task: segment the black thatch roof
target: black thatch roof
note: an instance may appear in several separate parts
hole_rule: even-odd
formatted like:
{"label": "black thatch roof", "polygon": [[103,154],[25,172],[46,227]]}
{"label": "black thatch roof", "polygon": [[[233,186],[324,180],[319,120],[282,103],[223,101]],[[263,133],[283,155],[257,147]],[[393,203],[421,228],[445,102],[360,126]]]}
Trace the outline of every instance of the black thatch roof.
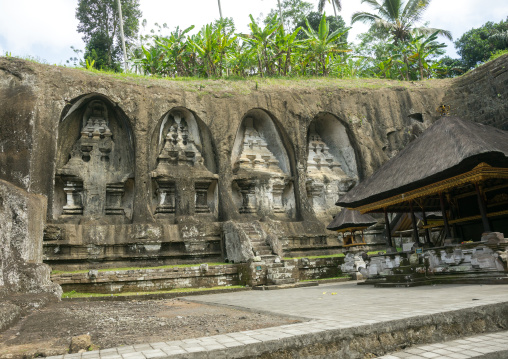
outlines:
{"label": "black thatch roof", "polygon": [[421,136],[410,143],[398,154],[386,163],[372,175],[336,201],[338,206],[354,208],[400,194],[469,171],[482,162],[485,162],[494,167],[508,167],[508,132],[493,127],[480,124],[454,117],[443,117],[426,130]]}
{"label": "black thatch roof", "polygon": [[342,229],[357,227],[364,227],[366,228],[377,223],[377,220],[371,216],[367,214],[362,214],[358,211],[355,210],[343,209],[340,213],[336,215],[331,223],[327,227],[327,229],[335,231]]}

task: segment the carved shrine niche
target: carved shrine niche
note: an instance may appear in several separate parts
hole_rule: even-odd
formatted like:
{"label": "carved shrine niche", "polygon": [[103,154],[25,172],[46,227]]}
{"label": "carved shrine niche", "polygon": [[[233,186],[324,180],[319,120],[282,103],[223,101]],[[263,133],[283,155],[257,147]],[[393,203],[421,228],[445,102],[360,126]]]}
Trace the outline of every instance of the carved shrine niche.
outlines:
{"label": "carved shrine niche", "polygon": [[239,212],[243,214],[261,217],[267,215],[282,218],[296,218],[294,187],[288,155],[274,123],[267,113],[261,110],[254,110],[249,112],[242,122],[236,137],[232,158],[232,163],[234,176],[233,189]]}
{"label": "carved shrine niche", "polygon": [[126,223],[132,216],[132,206],[134,186],[134,154],[132,140],[132,133],[126,119],[120,119],[118,112],[108,108],[104,100],[93,99],[72,110],[59,125],[59,142],[54,196],[53,201],[53,215],[54,219],[65,222],[81,223],[83,221],[97,221],[101,223]]}
{"label": "carved shrine niche", "polygon": [[308,198],[317,216],[328,221],[336,212],[335,203],[340,196],[355,186],[358,181],[358,173],[355,152],[350,142],[345,126],[331,115],[325,114],[312,121],[308,133],[307,181],[306,185]]}
{"label": "carved shrine niche", "polygon": [[216,218],[218,214],[217,203],[217,182],[218,176],[215,172],[215,164],[211,141],[211,134],[202,121],[197,121],[193,114],[188,110],[183,108],[177,108],[165,115],[152,142],[152,148],[157,154],[152,173],[153,185],[153,205],[155,214],[161,218],[176,216],[191,216],[197,214],[208,214]]}

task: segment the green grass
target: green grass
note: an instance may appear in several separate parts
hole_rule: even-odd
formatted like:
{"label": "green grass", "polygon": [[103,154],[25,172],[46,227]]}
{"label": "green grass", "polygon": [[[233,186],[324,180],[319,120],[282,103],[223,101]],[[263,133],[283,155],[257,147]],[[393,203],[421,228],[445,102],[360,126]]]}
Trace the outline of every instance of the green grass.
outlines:
{"label": "green grass", "polygon": [[181,293],[199,292],[203,292],[217,290],[222,290],[235,289],[246,288],[243,286],[238,285],[236,286],[222,286],[207,288],[179,288],[168,290],[155,291],[145,292],[126,292],[109,294],[101,293],[82,293],[74,291],[66,292],[63,293],[62,298],[79,298],[102,297],[108,297],[115,296],[113,297],[124,296],[139,296],[155,294]]}
{"label": "green grass", "polygon": [[[188,264],[172,265],[168,265],[152,267],[125,267],[119,268],[99,269],[98,272],[122,271],[135,270],[158,269],[182,268],[197,267],[203,264],[208,264],[208,266],[227,265],[229,263],[200,263],[198,264]],[[67,271],[57,270],[53,270],[51,274],[53,275],[64,274],[72,274],[87,273],[92,269],[82,269],[84,270]]]}
{"label": "green grass", "polygon": [[[376,250],[378,251],[373,251],[367,252],[367,255],[371,256],[372,255],[376,255],[382,252],[384,253],[387,251],[385,250]],[[400,247],[396,247],[397,252],[402,252],[402,248]]]}
{"label": "green grass", "polygon": [[506,54],[508,54],[508,49],[503,49],[505,50],[499,50],[495,52],[492,53],[490,57],[486,62],[489,62],[498,58]]}
{"label": "green grass", "polygon": [[317,259],[328,258],[345,257],[345,254],[343,253],[339,253],[337,254],[329,255],[311,256],[293,257],[284,257],[283,260],[301,259],[305,258],[310,259]]}
{"label": "green grass", "polygon": [[306,282],[319,281],[332,280],[339,279],[350,278],[349,276],[345,275],[341,276],[340,276],[325,278],[313,279],[301,280],[301,282]]}
{"label": "green grass", "polygon": [[[336,92],[338,89],[351,88],[384,89],[382,88],[404,87],[409,90],[414,89],[414,83],[406,81],[371,78],[345,78],[312,76],[264,77],[241,77],[234,75],[217,78],[187,77],[168,77],[148,76],[132,73],[120,73],[116,72],[60,65],[51,65],[41,59],[28,56],[24,58],[15,56],[7,53],[5,58],[10,59],[20,58],[43,66],[47,65],[73,71],[79,71],[94,76],[103,76],[131,82],[148,87],[158,86],[163,87],[174,87],[191,92],[202,92],[204,96],[211,96],[228,97],[246,95],[257,91],[266,92],[296,89],[307,89]],[[430,88],[439,87],[448,80],[433,80],[419,81],[419,88]]]}

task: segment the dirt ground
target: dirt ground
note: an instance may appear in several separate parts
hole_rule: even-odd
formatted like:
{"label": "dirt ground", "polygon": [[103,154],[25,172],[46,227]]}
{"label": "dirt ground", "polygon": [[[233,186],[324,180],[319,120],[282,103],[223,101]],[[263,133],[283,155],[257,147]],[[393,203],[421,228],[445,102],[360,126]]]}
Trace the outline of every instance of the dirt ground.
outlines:
{"label": "dirt ground", "polygon": [[0,334],[0,358],[29,358],[67,353],[72,337],[89,333],[96,348],[100,349],[145,343],[169,341],[277,326],[297,322],[296,320],[250,312],[189,302],[179,299],[168,299],[164,300],[152,300],[74,302],[65,301],[53,303],[42,309],[35,310],[30,314],[20,320],[17,324]]}

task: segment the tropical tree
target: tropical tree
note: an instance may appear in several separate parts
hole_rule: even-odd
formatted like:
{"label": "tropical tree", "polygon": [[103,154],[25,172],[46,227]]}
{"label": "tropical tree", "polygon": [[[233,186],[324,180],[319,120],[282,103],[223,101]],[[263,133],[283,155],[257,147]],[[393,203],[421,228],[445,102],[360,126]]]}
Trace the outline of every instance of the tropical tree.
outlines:
{"label": "tropical tree", "polygon": [[321,68],[323,77],[328,75],[329,54],[334,53],[351,51],[341,47],[346,43],[337,43],[337,40],[347,32],[351,28],[339,29],[332,33],[329,33],[329,26],[326,20],[326,16],[323,14],[317,33],[307,21],[307,29],[303,29],[303,30],[309,38],[305,40],[305,44],[308,48],[307,55],[305,63],[314,62],[316,75],[318,72],[318,68]]}
{"label": "tropical tree", "polygon": [[467,69],[471,69],[477,65],[488,60],[493,52],[508,49],[508,17],[507,19],[498,23],[488,22],[478,28],[471,29],[465,33],[458,39],[454,43],[458,53],[461,57],[463,62]]}
{"label": "tropical tree", "polygon": [[[90,43],[100,44],[100,48],[95,49],[97,54],[101,53],[104,46],[106,50],[107,69],[118,69],[116,63],[120,62],[121,49],[120,28],[118,8],[117,0],[78,0],[78,6],[76,10],[76,17],[79,22],[77,31],[83,34],[83,40],[87,45],[88,50],[91,54],[92,49]],[[139,0],[121,0],[123,24],[125,38],[128,46],[135,41],[139,26],[139,19],[142,14],[139,8]],[[97,41],[100,37],[101,41]]]}
{"label": "tropical tree", "polygon": [[284,25],[284,29],[289,32],[293,31],[301,25],[297,24],[304,24],[306,18],[313,9],[313,5],[307,1],[301,0],[279,0],[280,7],[271,10],[263,21],[265,25],[272,21],[272,17],[278,17],[283,19]]}
{"label": "tropical tree", "polygon": [[[306,20],[315,31],[319,31],[319,27],[322,18],[322,14],[318,13],[319,12],[312,11],[301,21],[297,23],[297,27],[306,28]],[[336,31],[340,29],[346,29],[346,23],[340,15],[336,17],[332,16],[326,16],[327,23],[329,26],[329,31],[332,32]],[[342,42],[347,42],[348,33],[346,32],[343,36],[338,39]],[[306,35],[303,31],[298,34],[298,39],[304,39]]]}
{"label": "tropical tree", "polygon": [[423,14],[430,4],[431,0],[407,0],[407,3],[402,0],[361,0],[361,2],[369,4],[377,13],[361,12],[355,12],[352,16],[352,24],[359,21],[369,24],[386,32],[392,35],[395,43],[408,40],[413,29],[418,30],[421,34],[425,34],[429,35],[435,33],[446,37],[451,40],[452,36],[450,32],[446,30],[431,28],[423,26],[415,27],[416,23],[422,20]]}
{"label": "tropical tree", "polygon": [[409,46],[412,51],[411,60],[416,61],[421,81],[425,78],[424,71],[425,69],[430,76],[431,71],[438,68],[429,62],[433,55],[441,55],[445,52],[440,50],[447,46],[445,44],[436,42],[438,35],[438,30],[429,36],[421,35],[415,30],[414,35],[410,34]]}
{"label": "tropical tree", "polygon": [[262,77],[266,74],[270,75],[273,73],[272,69],[271,46],[275,33],[279,26],[274,15],[263,29],[256,22],[252,15],[249,15],[251,20],[249,26],[251,30],[251,34],[242,36],[243,39],[251,45],[251,47],[255,49],[257,56],[259,73]]}
{"label": "tropical tree", "polygon": [[222,1],[218,0],[218,5],[219,9],[220,19],[224,18],[223,17],[222,15],[221,2]]}
{"label": "tropical tree", "polygon": [[323,13],[325,4],[326,1],[329,3],[331,2],[333,6],[334,12],[335,17],[337,18],[337,11],[339,11],[339,13],[342,9],[340,0],[323,0],[318,0],[318,9],[319,13]]}

